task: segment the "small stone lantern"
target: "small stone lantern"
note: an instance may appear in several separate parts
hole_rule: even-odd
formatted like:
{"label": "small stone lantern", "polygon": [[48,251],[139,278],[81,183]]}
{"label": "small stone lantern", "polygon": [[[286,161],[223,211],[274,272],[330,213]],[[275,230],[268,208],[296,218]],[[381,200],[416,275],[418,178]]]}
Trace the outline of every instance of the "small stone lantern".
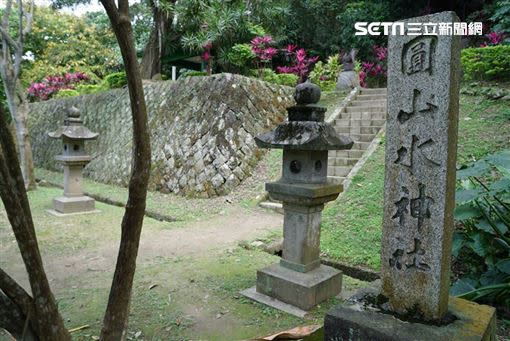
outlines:
{"label": "small stone lantern", "polygon": [[266,189],[272,198],[283,202],[284,218],[284,231],[283,254],[279,264],[274,264],[257,272],[256,292],[246,290],[245,295],[262,302],[271,304],[274,300],[268,299],[257,299],[265,295],[306,311],[312,308],[322,301],[338,294],[341,290],[341,272],[331,267],[320,264],[320,232],[321,214],[325,203],[336,199],[343,188],[341,184],[327,179],[328,157],[328,150],[350,149],[354,143],[348,136],[339,136],[331,125],[324,122],[326,109],[315,104],[320,100],[320,89],[317,85],[307,82],[297,86],[294,97],[298,104],[287,109],[289,116],[288,122],[281,124],[273,131],[262,134],[255,138],[257,145],[262,148],[283,148],[283,165],[282,178],[275,182],[266,183]]}
{"label": "small stone lantern", "polygon": [[82,188],[82,169],[91,161],[91,156],[86,153],[84,146],[86,140],[92,140],[97,138],[98,134],[90,131],[87,127],[83,126],[83,122],[80,117],[80,111],[74,106],[68,109],[67,115],[62,126],[54,132],[48,134],[51,138],[62,139],[63,143],[63,151],[61,155],[57,155],[55,159],[63,164],[64,168],[64,195],[53,200],[54,211],[60,214],[64,214],[79,213],[95,211],[95,203],[94,199],[84,195]]}

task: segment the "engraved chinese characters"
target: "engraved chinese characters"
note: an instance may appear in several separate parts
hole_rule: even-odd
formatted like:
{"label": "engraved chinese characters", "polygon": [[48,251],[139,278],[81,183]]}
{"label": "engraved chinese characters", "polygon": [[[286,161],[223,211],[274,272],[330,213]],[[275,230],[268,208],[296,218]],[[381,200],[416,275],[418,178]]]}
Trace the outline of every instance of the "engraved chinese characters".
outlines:
{"label": "engraved chinese characters", "polygon": [[[400,314],[415,312],[426,320],[439,320],[447,312],[454,199],[458,109],[460,37],[456,36],[389,36],[388,84],[388,108],[386,158],[385,201],[381,262],[383,293],[388,299],[390,309]],[[458,18],[451,11],[419,18],[425,22],[457,22]]]}

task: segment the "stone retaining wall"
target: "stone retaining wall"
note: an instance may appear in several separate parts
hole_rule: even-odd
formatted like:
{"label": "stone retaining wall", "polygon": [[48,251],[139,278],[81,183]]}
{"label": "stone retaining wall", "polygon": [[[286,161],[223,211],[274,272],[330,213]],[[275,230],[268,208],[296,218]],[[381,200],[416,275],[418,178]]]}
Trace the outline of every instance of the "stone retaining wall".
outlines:
{"label": "stone retaining wall", "polygon": [[[152,151],[151,189],[191,196],[206,197],[227,194],[251,173],[261,154],[256,147],[253,137],[261,132],[271,129],[285,118],[285,108],[293,104],[292,89],[237,75],[219,74],[208,77],[192,77],[177,81],[153,82],[144,85],[148,109]],[[93,156],[93,161],[85,168],[85,175],[97,181],[125,186],[129,180],[132,142],[132,123],[127,88],[98,94],[61,99],[31,104],[29,118],[34,160],[37,166],[53,170],[60,169],[53,157],[61,152],[61,142],[50,139],[46,134],[61,124],[67,107],[73,105],[80,109],[85,124],[93,131],[101,133],[98,140],[87,143],[87,148]]]}

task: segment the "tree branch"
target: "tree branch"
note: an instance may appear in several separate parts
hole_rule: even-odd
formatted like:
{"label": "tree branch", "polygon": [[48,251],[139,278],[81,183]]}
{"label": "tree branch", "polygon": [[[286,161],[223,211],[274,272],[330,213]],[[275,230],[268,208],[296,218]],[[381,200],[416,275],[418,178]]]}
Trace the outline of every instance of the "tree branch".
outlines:
{"label": "tree branch", "polygon": [[21,308],[26,317],[27,317],[32,309],[33,304],[33,300],[31,296],[13,279],[2,269],[0,267],[0,288],[9,299],[19,307]]}

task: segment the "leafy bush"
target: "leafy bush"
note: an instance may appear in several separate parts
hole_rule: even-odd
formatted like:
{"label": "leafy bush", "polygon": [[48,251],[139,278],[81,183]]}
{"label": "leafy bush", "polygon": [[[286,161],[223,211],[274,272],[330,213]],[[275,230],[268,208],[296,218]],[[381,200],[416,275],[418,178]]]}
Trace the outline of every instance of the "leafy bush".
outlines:
{"label": "leafy bush", "polygon": [[90,80],[89,76],[83,73],[78,72],[76,73],[67,73],[63,76],[57,75],[50,76],[46,76],[43,81],[38,83],[36,82],[32,83],[27,90],[29,99],[37,101],[42,101],[47,100],[61,90],[68,89],[75,89],[75,84]]}
{"label": "leafy bush", "polygon": [[121,88],[127,85],[127,77],[125,71],[121,72],[112,73],[108,75],[103,79],[103,83],[105,83],[105,86],[109,89]]}
{"label": "leafy bush", "polygon": [[53,97],[54,98],[61,98],[72,97],[80,95],[80,94],[77,90],[73,89],[61,89],[63,90],[59,90]]}
{"label": "leafy bush", "polygon": [[190,70],[181,74],[181,77],[185,77],[202,76],[207,76],[207,72],[203,71]]}
{"label": "leafy bush", "polygon": [[461,268],[459,279],[452,285],[451,294],[472,300],[491,303],[504,306],[510,306],[510,149],[490,155],[457,172],[457,178],[461,184],[456,193],[457,206],[454,213],[455,219],[463,225],[462,229],[458,229],[454,234],[452,252],[457,264],[453,268]]}
{"label": "leafy bush", "polygon": [[498,45],[479,48],[467,48],[462,50],[461,55],[461,60],[464,72],[465,79],[470,80],[492,80],[490,79],[506,80],[510,80],[510,45]]}
{"label": "leafy bush", "polygon": [[235,44],[230,50],[227,55],[228,61],[232,64],[238,67],[247,67],[253,61],[255,57],[255,53],[253,52],[252,47],[248,44]]}
{"label": "leafy bush", "polygon": [[250,72],[252,76],[260,78],[265,81],[276,84],[294,87],[298,83],[299,79],[298,75],[290,74],[276,74],[273,70],[268,68],[262,69],[255,69]]}
{"label": "leafy bush", "polygon": [[337,54],[328,58],[327,63],[320,61],[315,64],[314,69],[310,72],[309,77],[312,83],[318,84],[323,91],[331,91],[335,90],[337,78],[342,69],[342,65],[340,62],[340,56]]}
{"label": "leafy bush", "polygon": [[291,66],[278,66],[277,69],[279,73],[294,74],[298,76],[300,82],[304,82],[307,78],[312,66],[316,63],[319,58],[318,56],[311,57],[307,56],[307,53],[304,48],[300,48],[296,45],[289,44],[284,51],[286,55],[286,59],[290,61]]}
{"label": "leafy bush", "polygon": [[276,77],[273,83],[281,85],[289,86],[294,87],[298,83],[299,79],[300,78],[296,75],[292,74],[276,74]]}
{"label": "leafy bush", "polygon": [[104,83],[100,83],[102,84],[84,84],[76,86],[76,91],[80,94],[78,95],[92,94],[108,90],[108,89]]}

